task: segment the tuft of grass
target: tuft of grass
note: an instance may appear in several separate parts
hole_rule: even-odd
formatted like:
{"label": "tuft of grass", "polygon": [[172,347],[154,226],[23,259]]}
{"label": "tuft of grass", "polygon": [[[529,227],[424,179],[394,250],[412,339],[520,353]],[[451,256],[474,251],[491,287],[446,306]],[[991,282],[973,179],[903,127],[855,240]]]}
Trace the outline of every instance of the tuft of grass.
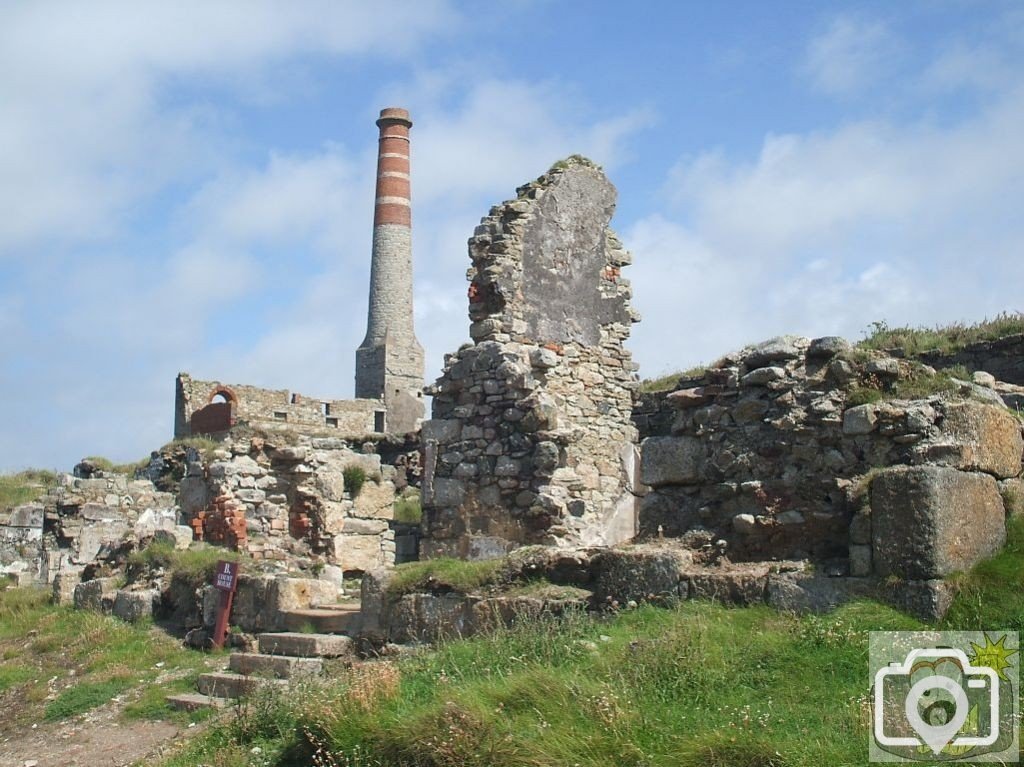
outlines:
{"label": "tuft of grass", "polygon": [[195,449],[208,461],[213,458],[213,451],[219,447],[219,443],[209,438],[208,437],[196,437],[178,438],[164,445],[160,450],[161,452],[174,447],[190,447]]}
{"label": "tuft of grass", "polygon": [[348,466],[343,471],[344,486],[349,492],[353,498],[358,495],[367,478],[365,470],[359,466]]}
{"label": "tuft of grass", "polygon": [[37,500],[56,484],[56,473],[46,470],[30,469],[15,474],[5,475],[0,475],[0,510],[10,508]]}
{"label": "tuft of grass", "polygon": [[973,343],[995,340],[1003,337],[1024,333],[1024,312],[1002,312],[992,319],[986,319],[976,324],[955,323],[930,327],[890,327],[884,320],[872,322],[866,336],[858,345],[863,348],[880,350],[903,349],[909,356],[929,352],[953,353]]}
{"label": "tuft of grass", "polygon": [[45,719],[49,721],[62,720],[85,712],[103,705],[132,686],[132,680],[125,676],[115,676],[101,681],[82,683],[66,689],[47,705],[45,711]]}
{"label": "tuft of grass", "polygon": [[859,385],[852,388],[849,392],[847,399],[848,406],[857,406],[867,404],[873,404],[881,401],[884,397],[882,390],[873,386],[865,385]]}
{"label": "tuft of grass", "polygon": [[149,457],[132,462],[120,463],[115,463],[109,459],[103,456],[88,456],[84,460],[89,461],[102,471],[110,473],[127,474],[125,475],[134,476],[137,470],[145,468],[149,463]]}
{"label": "tuft of grass", "polygon": [[696,379],[703,377],[707,371],[707,366],[703,365],[700,365],[681,371],[674,372],[654,379],[644,379],[640,385],[640,391],[644,393],[654,393],[674,390],[678,385],[681,380]]}
{"label": "tuft of grass", "polygon": [[394,596],[421,591],[470,593],[484,586],[498,582],[507,560],[503,558],[470,561],[443,557],[435,559],[405,563],[396,567],[387,588],[390,595]]}
{"label": "tuft of grass", "polygon": [[397,498],[394,504],[394,508],[393,517],[395,521],[408,524],[419,524],[422,518],[421,496],[418,490],[410,489]]}
{"label": "tuft of grass", "polygon": [[227,549],[210,546],[195,547],[184,550],[176,550],[173,544],[156,540],[144,549],[132,553],[128,559],[128,572],[131,577],[136,577],[140,574],[160,569],[169,571],[172,579],[183,581],[194,589],[212,581],[219,561],[241,562],[245,558],[242,554]]}

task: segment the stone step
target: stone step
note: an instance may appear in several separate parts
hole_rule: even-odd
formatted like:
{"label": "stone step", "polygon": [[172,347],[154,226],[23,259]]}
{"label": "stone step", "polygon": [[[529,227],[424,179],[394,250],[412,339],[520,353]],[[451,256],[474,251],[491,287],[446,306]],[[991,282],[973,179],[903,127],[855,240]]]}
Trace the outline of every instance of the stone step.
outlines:
{"label": "stone step", "polygon": [[229,669],[238,674],[287,679],[303,675],[315,675],[321,672],[323,664],[321,658],[306,657],[293,657],[285,655],[277,655],[253,653],[234,653],[229,658]]}
{"label": "stone step", "polygon": [[166,696],[166,700],[171,707],[177,710],[188,711],[193,711],[204,708],[223,708],[228,702],[223,698],[210,696],[198,693],[184,693],[182,694],[170,695]]}
{"label": "stone step", "polygon": [[337,634],[323,634],[292,632],[262,633],[258,638],[259,652],[265,654],[312,658],[326,658],[339,657],[353,654],[354,650],[353,640],[349,637]]}
{"label": "stone step", "polygon": [[300,632],[310,628],[319,633],[353,634],[357,632],[361,618],[361,612],[358,606],[348,607],[314,608],[290,610],[285,610],[280,612],[283,628],[291,632]]}
{"label": "stone step", "polygon": [[214,672],[200,675],[197,682],[197,687],[200,693],[213,697],[226,698],[237,698],[252,694],[261,687],[273,685],[281,687],[287,687],[287,680],[281,679],[269,679],[226,672]]}

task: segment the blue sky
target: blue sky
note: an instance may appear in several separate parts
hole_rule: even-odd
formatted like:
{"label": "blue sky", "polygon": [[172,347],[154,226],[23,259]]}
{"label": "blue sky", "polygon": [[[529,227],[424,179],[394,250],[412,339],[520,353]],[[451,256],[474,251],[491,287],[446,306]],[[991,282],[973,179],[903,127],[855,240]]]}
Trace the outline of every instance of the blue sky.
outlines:
{"label": "blue sky", "polygon": [[10,2],[0,7],[0,365],[0,468],[68,467],[87,453],[134,460],[171,438],[175,373],[288,389],[318,396],[351,396],[354,351],[365,329],[377,112],[384,105],[411,110],[417,326],[433,379],[444,356],[466,340],[466,240],[489,207],[569,153],[584,153],[602,164],[620,191],[615,227],[636,258],[628,271],[642,315],[630,345],[645,377],[707,362],[732,349],[781,333],[861,335],[873,320],[916,324],[978,319],[1024,308],[1024,215],[1024,6],[1017,2],[942,0],[887,2],[456,2],[135,2]]}

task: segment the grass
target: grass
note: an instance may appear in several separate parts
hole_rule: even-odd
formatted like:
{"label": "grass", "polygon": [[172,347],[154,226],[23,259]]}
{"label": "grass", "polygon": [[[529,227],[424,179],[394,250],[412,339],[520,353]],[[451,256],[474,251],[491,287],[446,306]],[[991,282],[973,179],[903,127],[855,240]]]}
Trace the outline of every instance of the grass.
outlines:
{"label": "grass", "polygon": [[858,345],[864,348],[882,350],[899,348],[912,355],[928,352],[953,353],[973,343],[995,340],[1002,337],[1024,333],[1024,312],[1002,312],[992,319],[973,324],[956,323],[932,327],[890,327],[883,321],[873,322],[866,336]]}
{"label": "grass", "polygon": [[[164,763],[164,767],[204,764],[247,765],[246,755],[258,746],[263,765],[279,767],[320,766],[539,767],[627,765],[651,767],[801,767],[866,765],[869,722],[867,671],[868,632],[878,630],[923,630],[929,626],[883,605],[867,600],[847,604],[827,615],[798,617],[762,607],[734,608],[692,600],[669,610],[648,606],[600,619],[575,611],[559,620],[539,616],[486,636],[444,643],[430,652],[348,671],[343,677],[289,694],[253,699],[233,720],[220,722]],[[954,579],[958,590],[950,612],[937,628],[967,630],[986,628],[1024,630],[1024,520],[1011,520],[1004,551]],[[438,575],[454,580],[485,582],[495,574],[462,570],[451,562],[440,564]],[[424,579],[426,571],[405,566],[406,580]]]}
{"label": "grass", "polygon": [[84,460],[91,462],[98,468],[104,472],[111,473],[125,474],[130,476],[134,476],[135,472],[148,466],[150,459],[147,457],[134,462],[120,463],[115,463],[106,457],[100,456],[88,456]]}
{"label": "grass", "polygon": [[422,516],[421,498],[418,490],[410,489],[397,498],[394,504],[394,520],[406,524],[416,524],[420,523]]}
{"label": "grass", "polygon": [[205,669],[209,655],[183,648],[179,641],[145,623],[128,624],[111,617],[51,604],[48,592],[39,589],[11,588],[0,589],[0,703],[5,713],[0,719],[0,735],[11,735],[32,722],[64,720],[103,705],[116,696],[124,696],[135,718],[169,718],[173,715],[163,699],[166,693],[193,686],[196,675]]}
{"label": "grass", "polygon": [[34,501],[45,494],[47,490],[56,484],[56,473],[46,470],[30,469],[15,474],[5,475],[0,475],[0,509],[6,509]]}
{"label": "grass", "polygon": [[218,547],[195,547],[184,550],[176,550],[173,544],[166,542],[153,542],[144,549],[132,553],[129,557],[127,571],[130,579],[136,579],[141,574],[160,569],[170,571],[172,579],[183,581],[194,589],[212,581],[219,561],[239,562],[244,560],[243,554]]}
{"label": "grass", "polygon": [[826,617],[797,618],[764,608],[731,609],[708,603],[690,602],[670,611],[647,606],[604,622],[576,613],[561,621],[539,618],[485,637],[448,643],[431,652],[362,672],[297,695],[276,698],[274,711],[243,711],[238,722],[216,726],[166,763],[166,767],[211,763],[217,753],[243,753],[258,745],[268,765],[429,765],[433,767],[605,765],[786,767],[865,764],[867,736],[866,705],[867,631],[871,629],[916,629],[920,624],[888,608],[867,602],[851,604]]}
{"label": "grass", "polygon": [[961,385],[956,381],[970,381],[971,375],[964,367],[959,365],[932,372],[922,366],[913,365],[910,376],[887,385],[875,376],[869,376],[867,380],[851,388],[847,398],[848,406],[871,404],[890,399],[902,399],[906,400],[923,399],[936,395],[960,393]]}
{"label": "grass", "polygon": [[640,390],[643,393],[654,393],[674,390],[681,379],[694,379],[703,377],[707,370],[707,366],[699,365],[688,369],[675,372],[653,379],[645,379],[641,381]]}
{"label": "grass", "polygon": [[344,488],[350,493],[353,498],[358,495],[367,478],[365,470],[359,466],[348,466],[343,471]]}
{"label": "grass", "polygon": [[469,561],[444,557],[435,559],[407,563],[396,566],[392,578],[387,587],[390,595],[396,595],[421,591],[470,593],[485,586],[499,582],[506,563],[506,559],[494,559]]}

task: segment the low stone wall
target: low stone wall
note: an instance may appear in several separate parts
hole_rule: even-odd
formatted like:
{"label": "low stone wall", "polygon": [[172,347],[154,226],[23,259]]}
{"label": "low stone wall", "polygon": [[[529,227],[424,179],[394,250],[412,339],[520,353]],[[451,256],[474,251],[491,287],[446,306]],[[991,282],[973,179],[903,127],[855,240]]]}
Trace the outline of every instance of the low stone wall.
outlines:
{"label": "low stone wall", "polygon": [[[954,595],[954,587],[939,578],[908,580],[878,577],[830,576],[801,561],[701,564],[700,555],[675,540],[658,543],[587,549],[532,547],[512,553],[501,576],[505,582],[473,593],[460,593],[441,583],[433,592],[393,593],[389,586],[394,572],[385,570],[370,572],[363,578],[361,639],[370,649],[387,643],[432,642],[447,638],[470,636],[544,616],[559,616],[569,611],[612,611],[631,609],[645,602],[668,607],[691,598],[738,606],[766,605],[793,613],[825,612],[853,599],[872,597],[926,620],[936,620],[946,612]],[[519,589],[536,582],[571,588],[569,596],[544,596],[545,588],[537,588],[538,596],[500,593],[514,586]]]}
{"label": "low stone wall", "polygon": [[[1005,513],[998,484],[1020,476],[1022,449],[1021,424],[992,391],[964,381],[957,389],[916,401],[891,398],[932,373],[917,363],[852,350],[840,339],[807,340],[788,336],[745,349],[713,366],[700,383],[665,395],[661,401],[673,414],[667,433],[646,438],[642,445],[642,481],[651,488],[641,505],[639,525],[641,538],[683,537],[696,547],[716,551],[734,561],[810,559],[837,575],[867,576],[875,572],[914,580],[938,578],[969,566],[1003,545]],[[891,399],[851,406],[850,397],[873,391]]]}
{"label": "low stone wall", "polygon": [[917,355],[918,359],[927,364],[940,369],[962,365],[972,372],[979,371],[987,372],[1000,381],[1024,387],[1024,334],[1018,334],[994,340],[975,343],[953,353],[928,352]]}

